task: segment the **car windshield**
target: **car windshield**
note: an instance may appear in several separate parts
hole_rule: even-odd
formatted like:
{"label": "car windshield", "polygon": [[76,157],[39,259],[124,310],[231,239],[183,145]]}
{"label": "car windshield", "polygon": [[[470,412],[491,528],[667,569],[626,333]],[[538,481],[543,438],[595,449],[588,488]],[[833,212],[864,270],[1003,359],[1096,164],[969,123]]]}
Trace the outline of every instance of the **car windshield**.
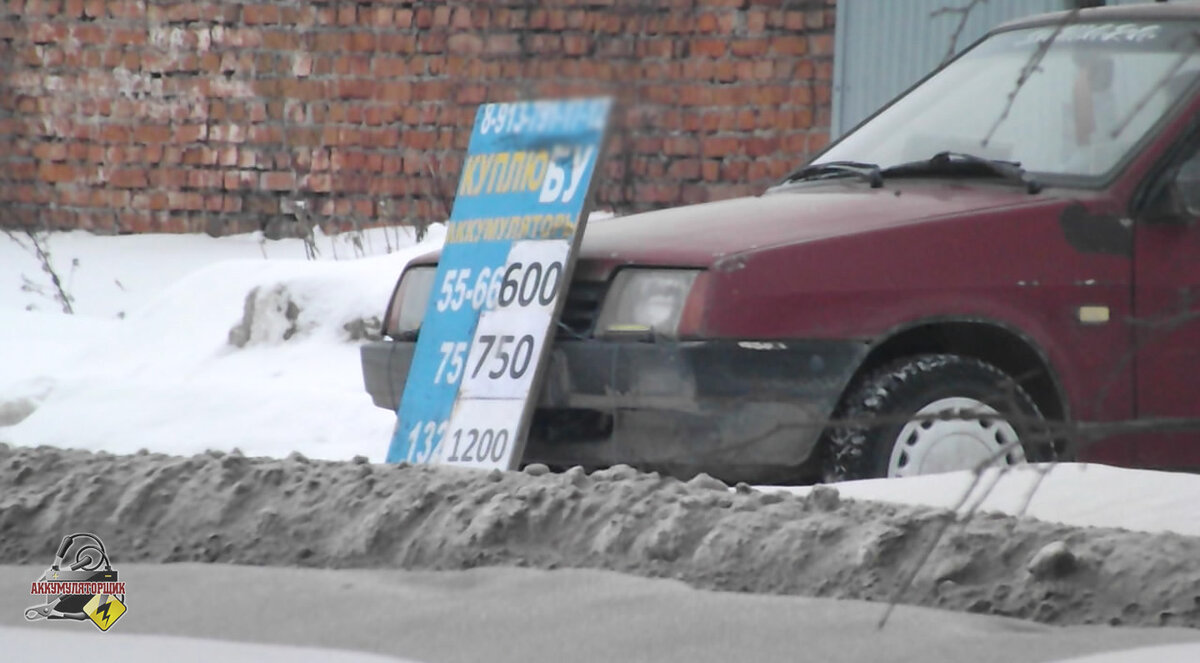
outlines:
{"label": "car windshield", "polygon": [[923,160],[943,151],[960,152],[992,159],[1018,162],[1026,169],[1040,175],[1099,178],[1115,168],[1149,130],[1195,82],[1200,69],[1200,22],[1179,21],[1164,23],[1062,23],[1003,32],[991,36],[851,133],[813,162],[849,161],[876,164],[883,168]]}

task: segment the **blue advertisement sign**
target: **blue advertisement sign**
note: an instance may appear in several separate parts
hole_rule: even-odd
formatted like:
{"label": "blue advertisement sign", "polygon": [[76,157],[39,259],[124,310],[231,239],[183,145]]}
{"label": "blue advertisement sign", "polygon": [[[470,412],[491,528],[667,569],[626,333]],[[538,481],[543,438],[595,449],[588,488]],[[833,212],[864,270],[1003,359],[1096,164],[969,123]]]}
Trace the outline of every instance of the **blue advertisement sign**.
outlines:
{"label": "blue advertisement sign", "polygon": [[582,233],[591,179],[601,152],[611,106],[609,97],[481,105],[477,113],[433,287],[398,413],[397,426],[386,457],[389,462],[438,463],[509,470],[518,462],[553,329],[572,271],[574,250]]}

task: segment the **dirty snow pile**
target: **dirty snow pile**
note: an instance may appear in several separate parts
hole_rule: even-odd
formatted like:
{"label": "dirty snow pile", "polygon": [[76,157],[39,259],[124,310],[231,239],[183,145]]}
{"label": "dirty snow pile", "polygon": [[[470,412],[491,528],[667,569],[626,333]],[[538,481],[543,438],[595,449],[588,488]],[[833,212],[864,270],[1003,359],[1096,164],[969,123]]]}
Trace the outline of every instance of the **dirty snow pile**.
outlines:
{"label": "dirty snow pile", "polygon": [[[836,487],[820,487],[801,497],[743,486],[735,490],[703,474],[688,482],[620,466],[588,475],[579,468],[555,475],[534,464],[522,472],[490,472],[452,468],[309,460],[298,454],[282,460],[213,452],[186,457],[151,454],[124,456],[65,449],[0,447],[0,532],[0,561],[31,564],[44,561],[48,543],[84,525],[130,561],[161,562],[199,561],[259,565],[428,569],[462,569],[485,565],[600,568],[648,576],[677,578],[705,588],[885,601],[895,596],[908,603],[1061,624],[1164,625],[1200,627],[1200,538],[1102,529],[1085,529],[988,514],[958,523],[947,510],[841,499]],[[929,553],[911,588],[899,593],[907,573]]]}

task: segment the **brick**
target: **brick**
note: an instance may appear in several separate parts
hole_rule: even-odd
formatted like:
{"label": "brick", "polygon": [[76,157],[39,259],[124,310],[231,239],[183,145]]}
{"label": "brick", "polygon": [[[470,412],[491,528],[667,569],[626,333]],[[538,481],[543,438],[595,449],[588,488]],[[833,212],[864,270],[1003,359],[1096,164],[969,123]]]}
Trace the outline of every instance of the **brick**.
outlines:
{"label": "brick", "polygon": [[834,51],[833,35],[828,34],[812,35],[808,39],[808,49],[813,55],[824,56],[832,55]]}
{"label": "brick", "polygon": [[371,23],[376,26],[383,27],[387,27],[392,25],[394,21],[394,16],[395,10],[390,7],[375,7],[371,14]]}
{"label": "brick", "polygon": [[413,85],[409,83],[401,83],[389,82],[387,83],[379,83],[374,86],[374,97],[378,100],[393,103],[406,103],[413,100]]}
{"label": "brick", "polygon": [[412,22],[418,29],[426,30],[432,27],[433,21],[433,10],[423,7],[416,10]]}
{"label": "brick", "polygon": [[394,34],[379,35],[377,50],[382,50],[386,53],[414,53],[416,49],[416,37],[412,35]]}
{"label": "brick", "polygon": [[487,37],[485,44],[485,52],[491,55],[514,55],[520,52],[519,36],[516,34],[494,34]]}
{"label": "brick", "polygon": [[690,156],[699,154],[699,142],[695,138],[684,136],[672,136],[664,139],[662,150],[664,154],[675,156]]}
{"label": "brick", "polygon": [[43,142],[36,144],[33,150],[33,154],[36,158],[48,161],[64,161],[67,157],[67,145],[64,143],[56,143]]}
{"label": "brick", "polygon": [[761,157],[772,154],[779,150],[780,146],[780,140],[776,137],[752,136],[739,139],[744,153],[752,157]]}
{"label": "brick", "polygon": [[187,182],[187,187],[195,189],[218,189],[222,188],[224,179],[224,173],[219,170],[193,169],[188,171]]}
{"label": "brick", "polygon": [[170,141],[170,127],[165,125],[138,125],[133,131],[133,140],[139,143],[165,143]]}
{"label": "brick", "polygon": [[739,147],[739,140],[731,136],[711,136],[701,139],[701,154],[706,157],[723,156],[740,152]]}
{"label": "brick", "polygon": [[80,171],[72,165],[61,163],[45,163],[40,166],[38,170],[38,178],[44,181],[53,183],[72,181],[78,176]]}
{"label": "brick", "polygon": [[247,142],[260,145],[272,145],[282,143],[283,132],[282,128],[278,126],[262,125],[254,125],[249,128],[246,137]]}
{"label": "brick", "polygon": [[169,209],[174,210],[198,211],[203,209],[203,195],[195,192],[171,191],[167,193],[168,198],[167,205]]}
{"label": "brick", "polygon": [[807,54],[809,42],[807,38],[802,36],[778,36],[770,39],[769,48],[769,52],[776,55],[795,56]]}
{"label": "brick", "polygon": [[694,57],[706,57],[715,58],[724,57],[725,53],[725,41],[720,39],[697,39],[691,42],[689,49]]}
{"label": "brick", "polygon": [[209,140],[218,142],[241,143],[245,141],[245,131],[241,126],[231,124],[210,126],[209,131]]}
{"label": "brick", "polygon": [[184,148],[182,158],[182,164],[192,166],[215,165],[217,161],[218,152],[206,146],[200,145],[192,145]]}
{"label": "brick", "polygon": [[585,35],[579,34],[568,34],[563,37],[563,49],[566,54],[572,56],[580,56],[585,55],[589,52],[591,45],[591,39]]}
{"label": "brick", "polygon": [[294,190],[296,183],[295,174],[291,172],[279,171],[261,173],[259,185],[262,189],[271,191]]}
{"label": "brick", "polygon": [[123,169],[117,169],[108,174],[108,183],[114,187],[126,189],[142,189],[148,186],[147,170],[140,168],[125,168]]}
{"label": "brick", "polygon": [[205,140],[207,136],[207,125],[203,124],[187,124],[185,125],[177,125],[174,130],[174,142],[179,143],[193,142]]}
{"label": "brick", "polygon": [[370,32],[355,32],[350,35],[345,44],[346,49],[355,52],[370,52],[376,50],[376,36]]}
{"label": "brick", "polygon": [[701,160],[693,158],[675,160],[667,167],[667,175],[675,179],[696,179],[700,177],[701,173]]}
{"label": "brick", "polygon": [[60,23],[56,24],[48,23],[35,23],[31,27],[28,33],[32,43],[37,44],[53,44],[64,40],[68,33],[67,25]]}
{"label": "brick", "polygon": [[363,77],[371,75],[371,58],[366,55],[359,54],[353,55],[342,56],[334,58],[333,70],[336,75],[344,77],[351,76],[359,76]]}
{"label": "brick", "polygon": [[447,48],[451,53],[460,54],[468,54],[472,55],[481,53],[484,48],[484,39],[475,34],[465,33],[459,33],[450,36],[447,40]]}
{"label": "brick", "polygon": [[693,24],[694,31],[700,33],[712,33],[719,29],[717,17],[714,13],[705,13],[698,16]]}
{"label": "brick", "polygon": [[312,54],[307,53],[297,53],[292,56],[292,66],[291,71],[293,76],[300,77],[306,77],[312,74],[313,62]]}
{"label": "brick", "polygon": [[767,42],[762,39],[743,39],[733,41],[730,46],[730,50],[735,57],[753,57],[765,55],[767,51]]}
{"label": "brick", "polygon": [[287,30],[269,30],[261,33],[261,44],[264,48],[278,51],[293,50],[301,47],[299,36],[293,31],[289,29]]}

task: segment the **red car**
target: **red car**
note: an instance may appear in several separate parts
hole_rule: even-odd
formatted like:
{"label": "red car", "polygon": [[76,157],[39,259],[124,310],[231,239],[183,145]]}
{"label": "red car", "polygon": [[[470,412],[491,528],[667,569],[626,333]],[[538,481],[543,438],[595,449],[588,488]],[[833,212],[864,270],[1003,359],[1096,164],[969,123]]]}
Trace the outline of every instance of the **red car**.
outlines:
{"label": "red car", "polygon": [[[1200,355],[1200,94],[1200,6],[1148,5],[1041,16],[1003,26],[928,77],[763,195],[597,221],[588,224],[524,461],[595,467],[621,463],[688,476],[702,471],[730,481],[808,481],[909,475],[1028,460],[1072,457],[1128,465],[1200,469]],[[402,276],[387,315],[385,340],[363,347],[365,386],[380,407],[396,409],[433,279],[434,256],[414,262]]]}

